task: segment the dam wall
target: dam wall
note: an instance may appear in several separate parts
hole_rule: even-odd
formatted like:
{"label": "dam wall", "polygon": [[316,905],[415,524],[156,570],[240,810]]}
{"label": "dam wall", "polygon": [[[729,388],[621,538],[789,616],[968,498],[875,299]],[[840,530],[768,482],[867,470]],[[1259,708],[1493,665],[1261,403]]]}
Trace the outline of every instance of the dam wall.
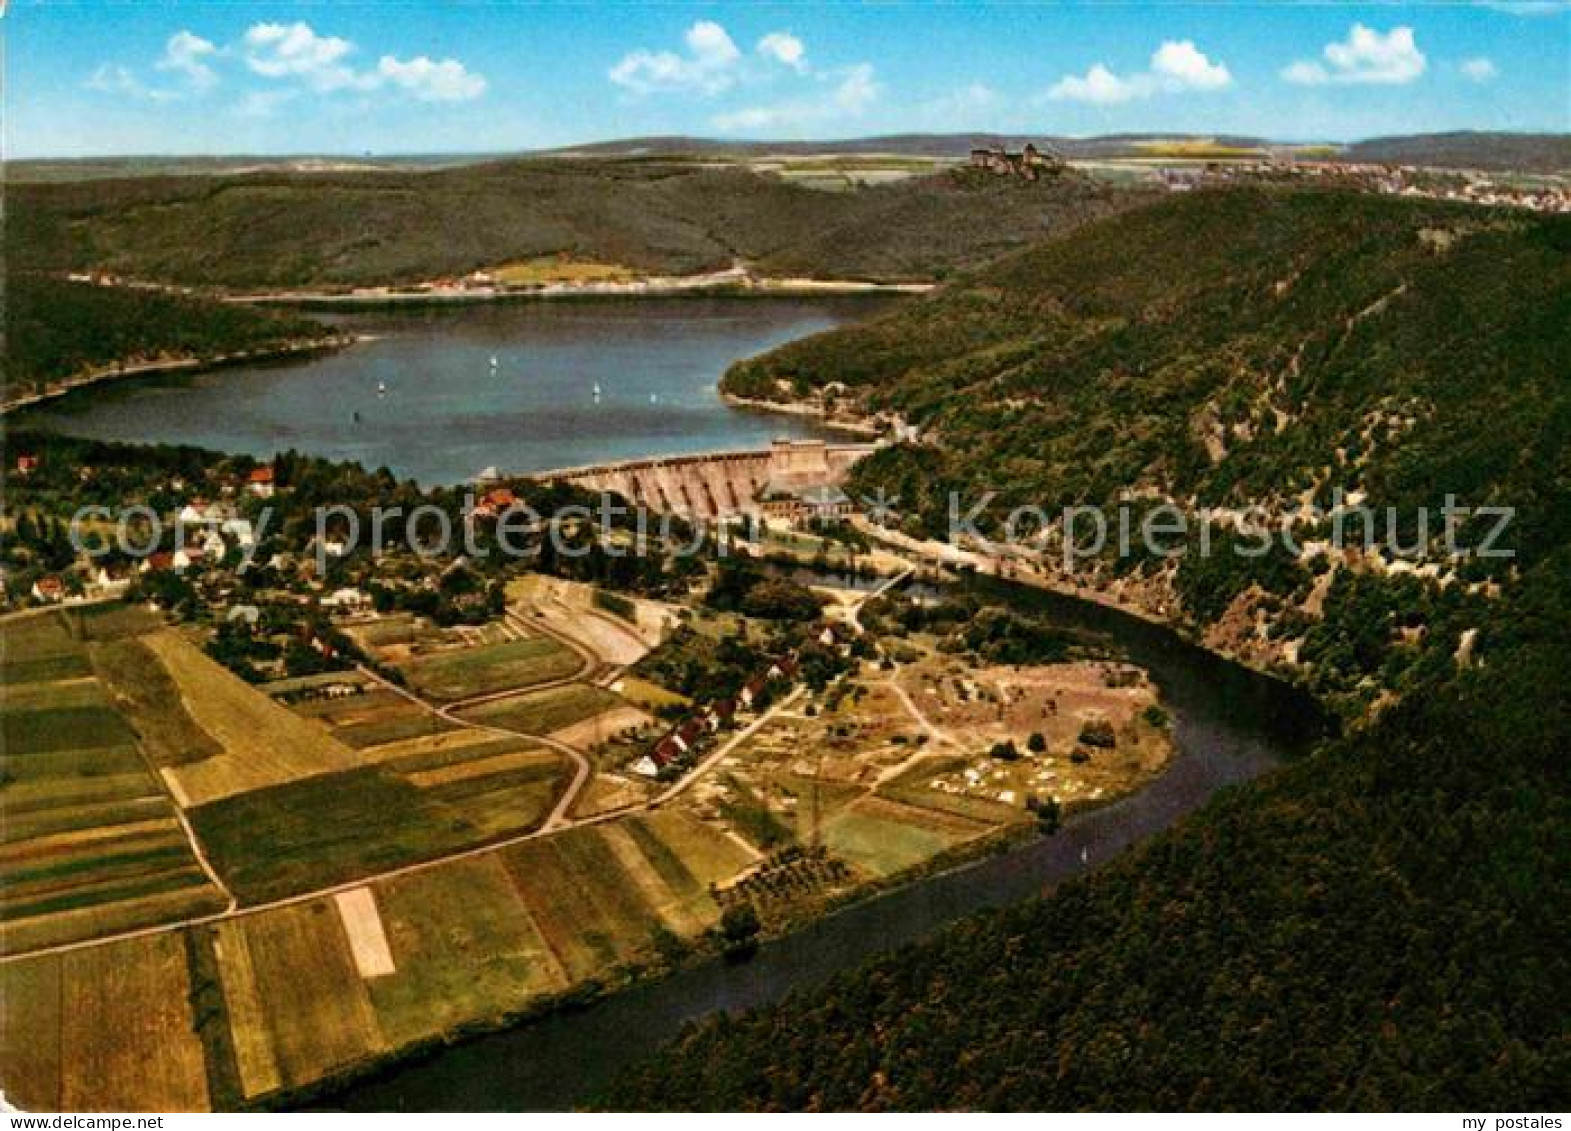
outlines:
{"label": "dam wall", "polygon": [[713,452],[608,463],[536,473],[529,478],[539,481],[562,481],[596,492],[613,491],[634,504],[688,518],[710,520],[756,514],[765,488],[797,491],[813,487],[840,485],[855,462],[878,448],[876,444],[841,444],[818,440],[775,440],[768,449]]}

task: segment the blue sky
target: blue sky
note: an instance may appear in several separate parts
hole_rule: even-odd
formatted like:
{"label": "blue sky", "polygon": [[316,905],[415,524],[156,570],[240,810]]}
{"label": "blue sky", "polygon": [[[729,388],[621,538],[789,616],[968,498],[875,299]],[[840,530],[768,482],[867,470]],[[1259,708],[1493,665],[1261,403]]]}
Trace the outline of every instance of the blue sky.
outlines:
{"label": "blue sky", "polygon": [[614,4],[360,2],[67,3],[13,0],[0,26],[6,41],[5,135],[11,157],[139,153],[400,153],[524,149],[651,133],[756,138],[849,137],[901,131],[989,131],[1079,135],[1131,131],[1261,134],[1281,139],[1334,139],[1460,128],[1571,131],[1571,3],[1554,0],[1411,4],[1112,3],[1096,4]]}

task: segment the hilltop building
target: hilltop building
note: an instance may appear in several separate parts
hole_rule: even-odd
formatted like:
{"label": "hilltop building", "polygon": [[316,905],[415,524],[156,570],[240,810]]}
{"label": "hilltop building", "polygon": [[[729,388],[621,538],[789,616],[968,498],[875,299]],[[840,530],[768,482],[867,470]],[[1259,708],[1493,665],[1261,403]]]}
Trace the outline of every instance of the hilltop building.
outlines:
{"label": "hilltop building", "polygon": [[1034,181],[1042,176],[1056,173],[1062,170],[1066,164],[1063,158],[1049,147],[1042,151],[1033,143],[1027,143],[1020,153],[1010,153],[1002,146],[972,149],[969,162],[972,167],[986,169],[1000,176],[1008,175]]}

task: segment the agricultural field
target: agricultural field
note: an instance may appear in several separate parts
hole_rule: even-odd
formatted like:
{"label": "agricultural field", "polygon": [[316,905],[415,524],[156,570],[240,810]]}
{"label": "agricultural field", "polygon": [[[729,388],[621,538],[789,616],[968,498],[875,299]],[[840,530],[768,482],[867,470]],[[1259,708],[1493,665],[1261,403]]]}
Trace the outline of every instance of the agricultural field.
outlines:
{"label": "agricultural field", "polygon": [[548,734],[570,744],[590,747],[628,729],[636,729],[649,721],[646,715],[611,691],[593,685],[576,683],[494,700],[461,711],[461,717],[475,724],[532,734]]}
{"label": "agricultural field", "polygon": [[546,942],[571,981],[589,977],[650,948],[657,927],[688,937],[717,921],[718,909],[708,893],[708,883],[730,878],[743,856],[715,844],[717,835],[673,814],[674,823],[656,824],[635,816],[530,841],[503,850],[500,856]]}
{"label": "agricultural field", "polygon": [[20,952],[221,910],[228,900],[201,868],[171,800],[152,771],[152,753],[139,746],[137,730],[94,670],[93,650],[129,642],[112,639],[114,632],[138,628],[133,621],[95,620],[92,627],[104,643],[79,638],[83,621],[50,612],[0,623],[0,652],[6,680],[0,727],[0,951]]}
{"label": "agricultural field", "polygon": [[472,647],[448,648],[413,656],[399,665],[411,686],[426,696],[445,702],[454,702],[482,695],[521,688],[574,676],[582,666],[580,657],[551,637],[537,636]]}
{"label": "agricultural field", "polygon": [[[154,661],[146,678],[169,681],[191,721],[215,743],[215,751],[203,759],[160,767],[165,780],[182,807],[202,805],[320,775],[351,770],[362,764],[354,751],[234,676],[176,630],[167,629],[138,638]],[[131,701],[154,712],[167,699],[149,694]]]}
{"label": "agricultural field", "polygon": [[190,810],[190,819],[220,872],[243,902],[256,902],[322,888],[466,848],[496,837],[528,831],[545,817],[564,784],[563,759],[557,752],[494,733],[464,729],[364,749],[360,754],[369,763],[355,769],[246,793]]}
{"label": "agricultural field", "polygon": [[213,946],[218,961],[241,1090],[248,1096],[313,1081],[335,1069],[387,1047],[365,982],[359,972],[339,902],[325,897],[227,921],[217,926]]}
{"label": "agricultural field", "polygon": [[204,1051],[193,1010],[187,951],[181,932],[169,932],[5,964],[0,967],[0,1058],[7,1100],[30,1111],[200,1111],[211,1105]]}
{"label": "agricultural field", "polygon": [[490,273],[499,284],[510,286],[544,285],[558,283],[625,282],[637,277],[631,269],[615,264],[571,260],[557,256],[543,256],[525,260],[515,261],[493,268]]}
{"label": "agricultural field", "polygon": [[355,750],[359,750],[453,730],[457,725],[392,689],[363,678],[346,680],[340,675],[333,681],[342,687],[355,689],[353,693],[339,696],[300,697],[300,692],[281,692],[278,684],[270,684],[265,689],[276,698],[289,698],[288,706],[296,714],[322,723],[336,739]]}

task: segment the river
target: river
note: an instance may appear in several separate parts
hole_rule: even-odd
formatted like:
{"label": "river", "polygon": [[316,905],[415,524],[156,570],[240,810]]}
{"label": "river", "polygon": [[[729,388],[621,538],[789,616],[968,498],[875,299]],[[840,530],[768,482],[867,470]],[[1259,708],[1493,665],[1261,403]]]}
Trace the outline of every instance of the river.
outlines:
{"label": "river", "polygon": [[126,442],[187,444],[262,457],[287,449],[389,469],[427,485],[462,483],[488,467],[524,472],[657,455],[764,446],[773,438],[824,435],[812,420],[743,410],[721,401],[716,385],[728,363],[871,313],[894,301],[885,296],[689,297],[616,301],[537,300],[438,307],[384,308],[313,316],[373,340],[329,354],[191,373],[148,375],[100,383],[20,413],[7,424]]}
{"label": "river", "polygon": [[690,1020],[718,1011],[745,1009],[812,986],[887,950],[928,936],[966,914],[1032,897],[1071,876],[1096,867],[1128,846],[1161,831],[1227,786],[1250,780],[1301,750],[1322,733],[1324,721],[1305,696],[1196,647],[1164,629],[1099,605],[987,578],[973,583],[1050,614],[1056,622],[1105,634],[1151,674],[1173,719],[1176,757],[1158,780],[1137,794],[1069,820],[1058,834],[861,901],[765,946],[747,963],[711,962],[609,997],[593,1005],[475,1038],[393,1068],[320,1101],[323,1108],[338,1110],[561,1110],[584,1104],[632,1064],[652,1056]]}

